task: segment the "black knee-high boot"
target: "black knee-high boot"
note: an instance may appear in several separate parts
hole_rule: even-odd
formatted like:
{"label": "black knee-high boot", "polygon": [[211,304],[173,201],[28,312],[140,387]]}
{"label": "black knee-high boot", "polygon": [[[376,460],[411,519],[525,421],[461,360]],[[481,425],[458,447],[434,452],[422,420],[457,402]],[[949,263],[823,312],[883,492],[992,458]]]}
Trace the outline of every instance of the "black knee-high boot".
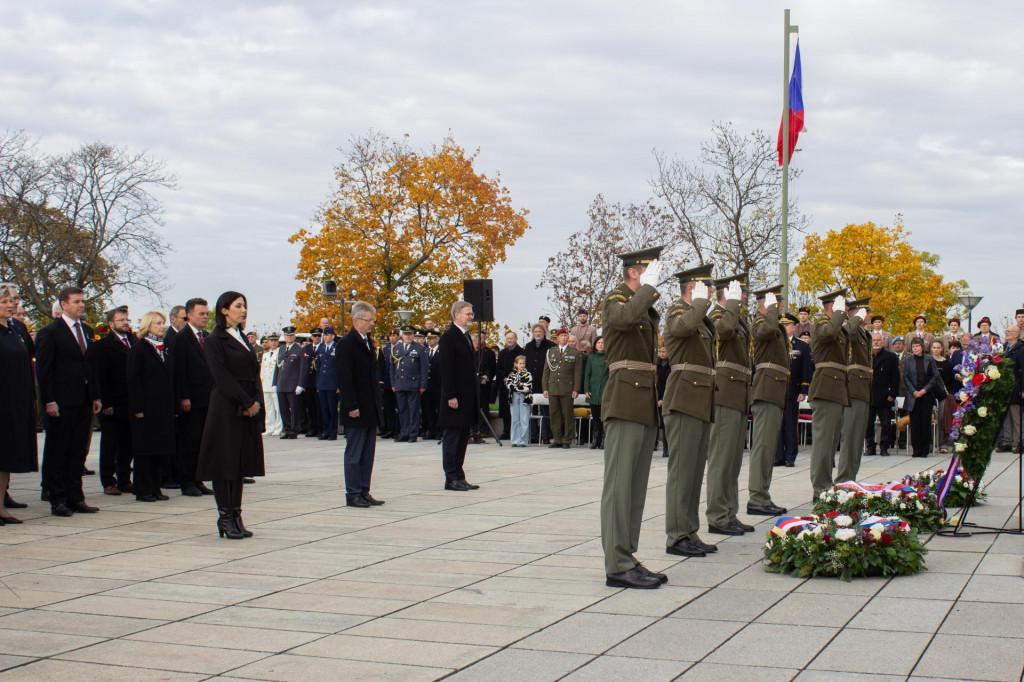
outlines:
{"label": "black knee-high boot", "polygon": [[238,481],[234,482],[233,497],[233,505],[232,507],[234,522],[237,529],[244,537],[252,537],[253,533],[244,527],[241,517],[241,503],[243,491],[243,487],[241,477]]}
{"label": "black knee-high boot", "polygon": [[215,499],[218,507],[219,516],[217,526],[220,537],[226,537],[230,539],[242,539],[244,535],[237,525],[235,519],[234,499],[240,499],[240,494],[236,497],[234,493],[235,482],[226,480],[214,480],[213,483]]}

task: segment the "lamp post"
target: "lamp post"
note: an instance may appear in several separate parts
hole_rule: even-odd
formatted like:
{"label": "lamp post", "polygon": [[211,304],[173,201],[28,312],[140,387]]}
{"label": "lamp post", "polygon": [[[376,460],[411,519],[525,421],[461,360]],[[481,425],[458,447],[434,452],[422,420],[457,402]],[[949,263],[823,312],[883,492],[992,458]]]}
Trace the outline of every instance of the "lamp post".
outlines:
{"label": "lamp post", "polygon": [[958,297],[960,303],[965,306],[968,310],[969,321],[968,326],[969,327],[968,331],[973,335],[974,331],[972,319],[972,311],[981,301],[983,297],[979,296],[966,295],[962,295]]}
{"label": "lamp post", "polygon": [[400,326],[404,326],[412,316],[414,313],[414,311],[408,310],[397,310],[394,314],[398,317]]}
{"label": "lamp post", "polygon": [[345,334],[345,314],[346,306],[350,306],[355,303],[358,295],[357,291],[354,289],[349,292],[349,298],[341,301],[342,306],[341,309],[341,329],[339,330],[341,334]]}

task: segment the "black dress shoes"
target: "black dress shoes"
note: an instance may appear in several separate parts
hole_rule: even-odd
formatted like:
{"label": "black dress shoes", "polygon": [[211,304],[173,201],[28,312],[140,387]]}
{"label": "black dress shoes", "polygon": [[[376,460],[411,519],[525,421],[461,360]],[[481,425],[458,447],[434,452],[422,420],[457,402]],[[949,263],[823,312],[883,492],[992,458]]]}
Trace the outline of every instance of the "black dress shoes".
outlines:
{"label": "black dress shoes", "polygon": [[467,491],[471,488],[463,481],[459,481],[446,481],[444,488],[445,490],[456,491]]}
{"label": "black dress shoes", "polygon": [[394,442],[408,442],[409,438],[408,437],[404,435],[400,435],[394,439]]}
{"label": "black dress shoes", "polygon": [[755,528],[751,525],[745,524],[737,520],[732,520],[727,528],[738,530],[744,533],[750,532],[754,532]]}
{"label": "black dress shoes", "polygon": [[166,501],[170,499],[169,496],[165,495],[160,491],[159,491],[154,494],[154,497],[159,501]]}
{"label": "black dress shoes", "polygon": [[561,448],[563,444],[559,443],[552,443],[549,445],[549,449]]}
{"label": "black dress shoes", "polygon": [[638,570],[646,576],[654,578],[660,582],[658,583],[664,584],[668,582],[668,576],[663,573],[653,572],[646,568],[643,564],[638,562],[634,568]]}
{"label": "black dress shoes", "polygon": [[205,485],[205,483],[201,481],[197,481],[195,486],[197,490],[199,490],[202,495],[213,495],[214,491]]}
{"label": "black dress shoes", "polygon": [[703,542],[700,538],[694,538],[690,540],[692,544],[698,547],[708,554],[718,552],[718,546]]}
{"label": "black dress shoes", "polygon": [[88,505],[83,501],[81,502],[76,502],[68,503],[66,506],[74,512],[81,513],[95,513],[99,511],[99,508]]}
{"label": "black dress shoes", "polygon": [[793,461],[786,461],[785,464],[786,467],[791,467],[789,468],[795,467],[795,462]]}
{"label": "black dress shoes", "polygon": [[469,484],[467,481],[463,480],[460,482],[465,486],[467,490],[476,490],[480,488],[480,486],[479,485]]}
{"label": "black dress shoes", "polygon": [[689,538],[685,538],[666,548],[666,553],[674,555],[692,557],[702,557],[706,556],[706,552],[695,544]]}
{"label": "black dress shoes", "polygon": [[368,492],[362,495],[363,499],[373,506],[377,506],[384,505],[385,501],[374,499]]}
{"label": "black dress shoes", "polygon": [[564,443],[562,446],[563,449],[569,449],[572,447],[570,443]]}
{"label": "black dress shoes", "polygon": [[658,579],[647,575],[641,571],[637,566],[631,569],[623,572],[611,574],[606,574],[606,585],[610,587],[617,587],[641,589],[654,589],[660,587],[661,583]]}
{"label": "black dress shoes", "polygon": [[357,495],[349,498],[346,503],[347,506],[362,508],[369,508],[372,504],[361,496]]}
{"label": "black dress shoes", "polygon": [[66,505],[61,503],[62,504],[53,505],[51,508],[51,514],[55,516],[64,517],[69,517],[73,515],[73,510]]}
{"label": "black dress shoes", "polygon": [[245,484],[253,484],[255,483],[255,479],[250,477],[243,477],[242,481],[244,485]]}
{"label": "black dress shoes", "polygon": [[95,475],[96,471],[94,470],[88,469],[87,467],[83,467],[82,475]]}
{"label": "black dress shoes", "polygon": [[0,517],[0,526],[5,525],[15,525],[22,524],[23,521],[13,516],[8,516],[4,517]]}
{"label": "black dress shoes", "polygon": [[152,495],[136,495],[136,501],[143,502],[156,502],[157,498]]}
{"label": "black dress shoes", "polygon": [[322,435],[318,437],[318,440],[328,440],[328,436],[326,435]]}
{"label": "black dress shoes", "polygon": [[732,526],[732,524],[730,524],[725,527],[720,527],[709,525],[708,528],[709,532],[715,534],[733,536],[739,536],[744,534],[744,532],[741,528]]}
{"label": "black dress shoes", "polygon": [[758,505],[747,503],[747,514],[751,515],[772,516],[777,516],[786,513],[787,509],[774,505],[776,504]]}
{"label": "black dress shoes", "polygon": [[409,437],[406,442],[411,443],[416,443],[417,441],[417,437],[413,436],[414,437]]}
{"label": "black dress shoes", "polygon": [[25,508],[29,505],[17,502],[11,497],[9,493],[5,492],[3,504],[4,508]]}
{"label": "black dress shoes", "polygon": [[199,489],[194,486],[183,486],[181,490],[183,496],[197,497],[201,497],[202,493]]}

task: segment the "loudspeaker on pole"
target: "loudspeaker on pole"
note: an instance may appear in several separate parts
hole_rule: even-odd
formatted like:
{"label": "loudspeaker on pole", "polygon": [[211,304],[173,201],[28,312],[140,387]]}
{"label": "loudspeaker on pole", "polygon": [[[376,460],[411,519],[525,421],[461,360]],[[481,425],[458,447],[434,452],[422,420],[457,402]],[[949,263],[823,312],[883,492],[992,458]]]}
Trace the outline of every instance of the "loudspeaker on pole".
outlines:
{"label": "loudspeaker on pole", "polygon": [[464,300],[472,304],[476,322],[493,322],[494,318],[493,307],[493,284],[491,279],[465,279],[463,283],[464,287]]}

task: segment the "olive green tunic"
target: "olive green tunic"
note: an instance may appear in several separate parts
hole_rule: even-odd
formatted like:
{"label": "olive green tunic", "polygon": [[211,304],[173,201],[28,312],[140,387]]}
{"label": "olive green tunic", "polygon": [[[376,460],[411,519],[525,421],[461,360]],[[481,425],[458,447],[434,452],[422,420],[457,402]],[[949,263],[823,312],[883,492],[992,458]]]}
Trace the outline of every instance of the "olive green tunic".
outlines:
{"label": "olive green tunic", "polygon": [[808,396],[812,409],[812,432],[813,438],[810,477],[815,498],[833,485],[832,471],[834,454],[838,448],[843,409],[850,405],[847,381],[847,367],[849,360],[849,334],[843,326],[848,317],[845,311],[835,311],[831,317],[823,316],[816,321],[811,340],[812,356],[816,365]]}
{"label": "olive green tunic", "polygon": [[752,386],[753,435],[748,475],[748,496],[751,504],[765,506],[773,504],[769,491],[773,472],[773,465],[788,391],[791,361],[789,339],[779,321],[778,305],[771,305],[762,313],[755,314],[752,330],[753,342],[754,372]]}
{"label": "olive green tunic", "polygon": [[849,361],[847,373],[847,382],[850,405],[844,409],[841,430],[841,442],[835,480],[841,482],[857,479],[864,448],[869,412],[873,371],[873,362],[871,346],[871,334],[862,328],[863,319],[854,314],[848,320],[845,326],[850,342]]}

